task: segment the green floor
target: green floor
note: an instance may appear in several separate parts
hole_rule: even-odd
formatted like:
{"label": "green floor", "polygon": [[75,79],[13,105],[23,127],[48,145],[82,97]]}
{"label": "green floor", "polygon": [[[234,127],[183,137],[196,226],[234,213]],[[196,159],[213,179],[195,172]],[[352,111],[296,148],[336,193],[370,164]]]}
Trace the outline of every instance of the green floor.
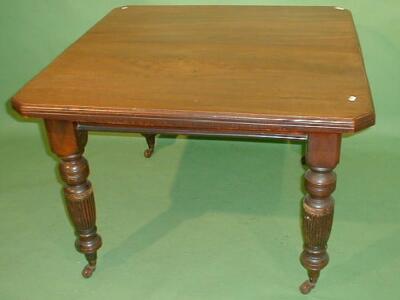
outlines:
{"label": "green floor", "polygon": [[[105,242],[99,254],[99,267],[91,279],[82,279],[80,272],[86,261],[73,248],[73,230],[65,214],[61,192],[61,185],[56,176],[56,161],[49,152],[40,122],[22,120],[9,110],[7,102],[15,91],[110,8],[124,3],[120,1],[39,1],[34,5],[23,1],[7,1],[0,3],[1,41],[6,41],[7,48],[0,48],[0,100],[4,103],[0,118],[0,299],[166,299],[219,299],[400,299],[400,199],[398,190],[400,162],[400,144],[399,123],[400,75],[399,4],[395,1],[263,1],[245,3],[341,5],[352,9],[360,36],[377,111],[377,126],[357,135],[344,138],[341,165],[337,168],[338,180],[334,226],[329,245],[330,263],[323,272],[317,288],[307,297],[298,293],[298,285],[307,277],[298,260],[302,245],[300,227],[301,177],[304,171],[300,163],[301,145],[263,141],[171,137],[163,136],[157,139],[156,153],[150,160],[143,157],[144,139],[134,134],[90,134],[86,154],[91,166],[91,179],[95,190],[99,231]],[[63,35],[54,33],[63,28]]]}

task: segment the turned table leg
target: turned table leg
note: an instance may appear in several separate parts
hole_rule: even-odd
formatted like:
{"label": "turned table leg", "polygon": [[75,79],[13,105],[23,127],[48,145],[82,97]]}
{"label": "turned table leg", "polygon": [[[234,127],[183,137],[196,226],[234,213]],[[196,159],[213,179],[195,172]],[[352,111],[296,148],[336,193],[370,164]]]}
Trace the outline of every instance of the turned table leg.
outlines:
{"label": "turned table leg", "polygon": [[339,161],[341,137],[339,134],[309,134],[306,158],[306,162],[309,168],[305,174],[305,185],[307,193],[303,201],[303,225],[302,225],[304,244],[302,253],[300,259],[302,264],[307,270],[309,279],[300,286],[300,291],[304,294],[309,293],[316,285],[321,270],[328,264],[329,258],[327,251],[327,243],[331,230],[333,218],[334,206],[334,200],[331,195],[335,189],[336,183],[336,176],[333,170]]}
{"label": "turned table leg", "polygon": [[84,254],[88,262],[81,274],[86,278],[90,277],[96,268],[97,250],[101,247],[102,243],[101,237],[97,233],[95,222],[96,218],[95,205],[91,184],[87,179],[89,172],[89,167],[87,162],[83,155],[84,149],[87,139],[87,132],[77,131],[75,123],[63,121],[45,120],[48,138],[52,150],[60,159],[60,163],[59,168],[61,177],[65,183],[64,192],[68,212],[76,231],[77,238],[75,244],[78,251]]}
{"label": "turned table leg", "polygon": [[142,134],[146,139],[146,140],[148,147],[149,148],[144,151],[144,155],[146,158],[150,158],[152,155],[154,151],[155,145],[155,138],[156,134]]}

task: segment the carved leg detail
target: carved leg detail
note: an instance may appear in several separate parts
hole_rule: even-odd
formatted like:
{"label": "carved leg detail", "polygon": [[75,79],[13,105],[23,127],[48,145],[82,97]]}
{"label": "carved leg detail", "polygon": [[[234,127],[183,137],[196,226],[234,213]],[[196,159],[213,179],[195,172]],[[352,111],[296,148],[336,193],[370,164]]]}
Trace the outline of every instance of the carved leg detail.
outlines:
{"label": "carved leg detail", "polygon": [[149,148],[144,151],[144,155],[146,158],[150,158],[152,155],[154,151],[155,145],[155,138],[156,134],[143,134],[143,135],[146,139],[146,140],[148,147]]}
{"label": "carved leg detail", "polygon": [[85,158],[78,154],[61,158],[60,169],[61,176],[66,184],[64,190],[64,194],[66,199],[68,211],[72,221],[76,229],[77,239],[75,244],[78,251],[84,253],[89,262],[82,273],[85,278],[90,277],[95,269],[96,263],[96,252],[101,246],[101,239],[97,232],[95,224],[96,215],[95,210],[95,204],[91,184],[86,178],[89,174],[88,164]]}
{"label": "carved leg detail", "polygon": [[68,212],[76,231],[77,239],[75,245],[78,251],[85,255],[89,263],[81,273],[86,278],[90,277],[96,268],[97,250],[101,247],[102,243],[101,237],[97,233],[95,222],[96,218],[95,205],[91,184],[87,179],[89,172],[89,167],[87,161],[82,155],[86,141],[87,135],[77,132],[75,125],[69,122],[59,121],[46,121],[46,125],[49,139],[52,149],[61,159],[59,167],[61,177],[65,183],[64,192]]}
{"label": "carved leg detail", "polygon": [[305,185],[307,193],[303,201],[303,225],[302,225],[304,244],[302,253],[300,259],[303,266],[307,269],[309,279],[300,286],[300,291],[304,294],[308,293],[315,287],[321,271],[329,262],[329,257],[327,251],[327,244],[332,226],[334,207],[334,200],[331,195],[335,189],[336,185],[336,174],[332,171],[338,162],[340,145],[340,136],[316,134],[310,136],[309,147],[307,155],[307,163],[309,167],[305,174]]}

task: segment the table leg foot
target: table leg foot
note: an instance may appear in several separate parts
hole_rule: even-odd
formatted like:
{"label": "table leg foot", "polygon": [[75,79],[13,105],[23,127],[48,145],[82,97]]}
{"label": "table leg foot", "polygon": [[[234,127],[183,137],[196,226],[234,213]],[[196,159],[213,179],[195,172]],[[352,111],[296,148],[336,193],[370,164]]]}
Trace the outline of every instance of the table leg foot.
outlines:
{"label": "table leg foot", "polygon": [[148,145],[148,150],[147,148],[144,152],[144,156],[147,158],[150,158],[152,155],[154,151],[155,145],[155,138],[156,134],[143,134],[143,135],[146,139],[146,141]]}
{"label": "table leg foot", "polygon": [[95,253],[87,253],[89,254],[85,254],[88,264],[83,268],[82,272],[82,276],[85,278],[90,278],[96,269],[97,258],[97,254]]}
{"label": "table leg foot", "polygon": [[318,280],[319,274],[321,272],[317,271],[308,271],[308,275],[309,279],[305,281],[300,285],[299,289],[302,294],[306,294],[310,293],[313,288],[315,288],[316,285]]}
{"label": "table leg foot", "polygon": [[90,278],[95,270],[96,268],[96,266],[93,266],[89,264],[87,264],[82,271],[82,276],[85,278]]}
{"label": "table leg foot", "polygon": [[154,151],[153,149],[146,149],[144,152],[144,157],[149,158],[151,157]]}
{"label": "table leg foot", "polygon": [[301,284],[299,288],[301,293],[303,294],[307,294],[310,293],[311,290],[315,287],[315,283],[313,283],[308,280],[307,280]]}

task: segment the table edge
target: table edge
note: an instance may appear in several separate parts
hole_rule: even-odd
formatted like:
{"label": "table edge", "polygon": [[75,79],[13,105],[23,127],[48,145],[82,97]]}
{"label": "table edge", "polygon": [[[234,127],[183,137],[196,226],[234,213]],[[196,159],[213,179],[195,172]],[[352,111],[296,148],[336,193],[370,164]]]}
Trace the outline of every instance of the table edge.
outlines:
{"label": "table edge", "polygon": [[37,118],[65,120],[90,123],[129,125],[133,126],[182,128],[195,130],[200,128],[218,132],[225,129],[234,130],[236,129],[245,131],[262,133],[275,131],[294,132],[324,132],[347,133],[356,132],[371,126],[375,124],[375,115],[374,111],[354,118],[331,118],[277,115],[268,115],[245,113],[217,113],[202,111],[193,112],[173,110],[131,110],[111,108],[98,109],[82,107],[77,108],[75,107],[66,108],[66,107],[45,106],[21,104],[14,96],[12,99],[12,106],[21,116]]}

